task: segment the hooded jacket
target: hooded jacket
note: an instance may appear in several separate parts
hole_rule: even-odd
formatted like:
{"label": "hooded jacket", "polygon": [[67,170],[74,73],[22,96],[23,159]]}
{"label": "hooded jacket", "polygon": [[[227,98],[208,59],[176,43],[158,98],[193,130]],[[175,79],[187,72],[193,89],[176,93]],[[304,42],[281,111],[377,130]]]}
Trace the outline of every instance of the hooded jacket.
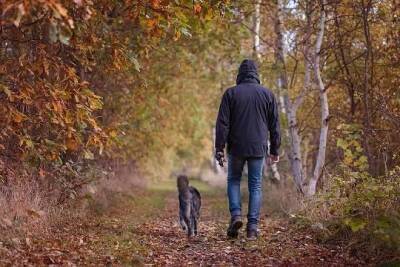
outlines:
{"label": "hooded jacket", "polygon": [[269,154],[278,155],[281,141],[279,119],[279,114],[276,99],[271,91],[261,86],[255,63],[251,60],[244,60],[240,66],[236,81],[237,85],[226,90],[222,98],[216,123],[216,138],[215,147],[217,152],[224,150],[226,144],[228,145],[227,149],[229,154],[242,157],[262,157],[267,155],[268,151],[268,134],[269,132],[270,146]]}

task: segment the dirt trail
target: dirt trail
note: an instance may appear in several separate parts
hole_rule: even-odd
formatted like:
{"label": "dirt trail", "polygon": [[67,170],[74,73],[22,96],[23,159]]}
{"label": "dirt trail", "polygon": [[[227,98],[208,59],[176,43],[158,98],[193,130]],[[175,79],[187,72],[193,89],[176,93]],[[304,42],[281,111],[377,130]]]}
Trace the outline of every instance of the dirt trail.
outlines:
{"label": "dirt trail", "polygon": [[173,184],[159,186],[144,192],[138,192],[134,195],[122,194],[112,194],[112,204],[100,215],[89,216],[84,220],[72,220],[60,226],[46,237],[10,242],[0,244],[0,266],[29,265],[49,265],[80,266],[84,265],[101,266],[139,266],[143,265],[170,266],[233,266],[333,266],[366,265],[359,260],[344,255],[341,247],[318,244],[313,236],[292,226],[282,219],[264,217],[260,225],[261,237],[256,241],[247,241],[242,234],[238,240],[227,240],[225,234],[227,219],[225,192],[220,189],[211,189],[203,184],[197,184],[203,194],[203,204],[199,236],[189,241],[178,225],[177,216],[177,197]]}

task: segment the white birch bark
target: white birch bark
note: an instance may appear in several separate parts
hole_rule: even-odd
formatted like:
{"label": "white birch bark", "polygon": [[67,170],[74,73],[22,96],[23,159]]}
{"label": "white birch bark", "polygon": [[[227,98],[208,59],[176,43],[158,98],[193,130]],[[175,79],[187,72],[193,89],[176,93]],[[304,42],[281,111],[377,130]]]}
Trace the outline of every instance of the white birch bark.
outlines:
{"label": "white birch bark", "polygon": [[253,24],[253,54],[255,59],[257,59],[258,63],[261,57],[260,52],[260,31],[261,19],[260,10],[261,0],[256,0],[254,5]]}
{"label": "white birch bark", "polygon": [[288,86],[288,79],[285,66],[283,38],[282,19],[283,0],[277,0],[277,14],[275,22],[276,43],[275,50],[276,63],[279,74],[279,89],[283,98],[283,101],[289,126],[289,134],[290,146],[288,155],[295,184],[299,192],[303,193],[303,181],[304,179],[302,170],[301,149],[300,147],[301,143],[297,123],[296,112],[289,97]]}
{"label": "white birch bark", "polygon": [[314,173],[309,182],[308,194],[313,196],[316,192],[316,189],[318,181],[322,175],[325,162],[326,149],[328,133],[329,107],[327,93],[321,75],[320,64],[320,60],[321,48],[323,40],[325,27],[326,17],[326,9],[325,11],[326,0],[322,1],[320,20],[319,25],[319,31],[317,37],[314,54],[314,60],[313,65],[315,77],[319,90],[321,110],[321,128],[319,142],[319,146]]}
{"label": "white birch bark", "polygon": [[[254,58],[258,61],[259,64],[261,58],[260,49],[260,33],[261,17],[260,10],[261,0],[256,0],[254,5],[253,24],[253,31],[252,29],[253,37],[253,54]],[[270,163],[267,159],[264,163],[264,173],[267,174],[269,170],[271,170],[272,178],[277,181],[280,181],[280,175],[278,169],[277,163]],[[270,147],[270,143],[268,140],[268,147]]]}

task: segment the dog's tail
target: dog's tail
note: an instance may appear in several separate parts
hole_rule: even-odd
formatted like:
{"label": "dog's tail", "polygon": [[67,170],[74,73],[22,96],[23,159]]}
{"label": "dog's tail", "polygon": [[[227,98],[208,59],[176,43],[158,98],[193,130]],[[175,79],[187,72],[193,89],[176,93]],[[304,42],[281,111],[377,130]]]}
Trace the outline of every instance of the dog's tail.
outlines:
{"label": "dog's tail", "polygon": [[179,192],[183,192],[189,190],[189,182],[187,176],[183,175],[179,175],[177,179],[177,184],[178,190]]}

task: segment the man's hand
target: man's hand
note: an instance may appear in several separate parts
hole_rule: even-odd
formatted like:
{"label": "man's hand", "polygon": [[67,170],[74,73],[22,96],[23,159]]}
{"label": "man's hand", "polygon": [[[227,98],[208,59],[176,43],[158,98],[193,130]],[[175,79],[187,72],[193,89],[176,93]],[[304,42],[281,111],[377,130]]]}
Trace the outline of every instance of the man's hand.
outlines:
{"label": "man's hand", "polygon": [[278,163],[279,161],[279,155],[270,155],[269,154],[268,159],[270,163],[271,164]]}
{"label": "man's hand", "polygon": [[218,151],[217,153],[216,151],[215,157],[221,167],[225,166],[224,165],[224,162],[226,162],[225,158],[224,153],[223,151]]}

